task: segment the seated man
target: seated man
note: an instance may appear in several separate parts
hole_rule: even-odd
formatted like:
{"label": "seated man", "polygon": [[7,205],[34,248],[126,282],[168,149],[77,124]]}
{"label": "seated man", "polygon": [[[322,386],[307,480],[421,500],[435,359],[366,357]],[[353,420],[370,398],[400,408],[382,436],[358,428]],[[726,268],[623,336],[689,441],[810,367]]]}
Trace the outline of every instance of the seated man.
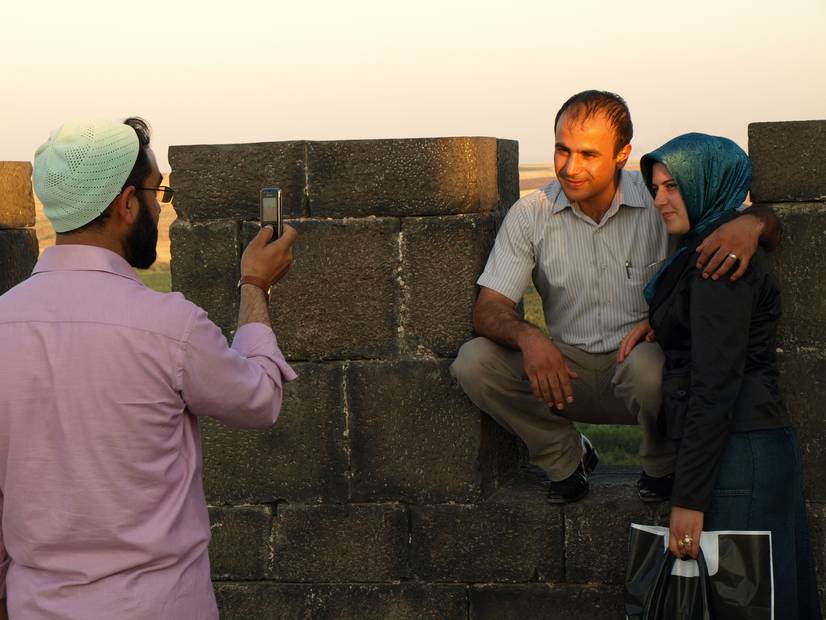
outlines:
{"label": "seated man", "polygon": [[[644,433],[639,455],[643,471],[637,486],[643,501],[661,501],[669,496],[675,460],[675,445],[657,431],[656,424],[661,405],[660,387],[663,356],[648,327],[643,289],[667,254],[668,235],[639,173],[623,170],[630,154],[633,128],[625,100],[611,92],[585,91],[568,99],[555,118],[555,181],[516,202],[505,218],[478,284],[481,289],[474,308],[473,326],[478,337],[464,344],[450,370],[473,403],[526,443],[532,463],[548,474],[548,502],[563,503],[582,499],[589,490],[588,476],[599,460],[591,442],[574,428],[573,421],[607,424],[640,424]],[[717,278],[739,264],[731,278],[742,276],[761,238],[769,245],[776,244],[780,228],[770,209],[752,210],[714,232],[700,248],[704,275]],[[541,296],[549,335],[519,317],[516,306],[532,279]]]}

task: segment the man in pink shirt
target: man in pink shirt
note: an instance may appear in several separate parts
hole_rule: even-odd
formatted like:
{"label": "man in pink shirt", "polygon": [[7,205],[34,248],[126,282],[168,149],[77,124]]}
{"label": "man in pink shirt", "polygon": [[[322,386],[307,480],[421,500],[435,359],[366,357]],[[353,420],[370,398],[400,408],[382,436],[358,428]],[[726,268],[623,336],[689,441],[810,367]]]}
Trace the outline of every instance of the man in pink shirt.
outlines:
{"label": "man in pink shirt", "polygon": [[171,200],[172,190],[161,186],[162,178],[149,144],[149,129],[142,119],[128,119],[123,123],[72,122],[54,131],[35,156],[33,179],[36,191],[57,234],[56,246],[45,249],[31,277],[0,297],[0,546],[0,608],[15,620],[102,619],[217,619],[207,552],[210,530],[201,478],[202,460],[197,417],[212,416],[231,426],[252,428],[272,426],[280,411],[283,383],[297,377],[281,355],[268,318],[268,289],[289,270],[296,233],[287,225],[281,239],[270,243],[272,228],[263,228],[242,255],[238,328],[231,347],[204,311],[178,293],[160,294],[143,285],[131,267],[146,268],[154,262],[160,204]]}

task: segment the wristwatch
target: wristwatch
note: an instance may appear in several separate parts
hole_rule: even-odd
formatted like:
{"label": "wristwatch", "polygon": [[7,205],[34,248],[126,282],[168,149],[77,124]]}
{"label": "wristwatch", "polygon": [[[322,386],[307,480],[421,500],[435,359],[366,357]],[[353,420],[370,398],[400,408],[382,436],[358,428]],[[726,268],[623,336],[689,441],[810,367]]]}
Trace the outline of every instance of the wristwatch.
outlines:
{"label": "wristwatch", "polygon": [[242,284],[251,284],[262,290],[265,294],[268,301],[269,299],[271,284],[263,279],[255,276],[245,275],[239,279],[237,286],[239,292]]}

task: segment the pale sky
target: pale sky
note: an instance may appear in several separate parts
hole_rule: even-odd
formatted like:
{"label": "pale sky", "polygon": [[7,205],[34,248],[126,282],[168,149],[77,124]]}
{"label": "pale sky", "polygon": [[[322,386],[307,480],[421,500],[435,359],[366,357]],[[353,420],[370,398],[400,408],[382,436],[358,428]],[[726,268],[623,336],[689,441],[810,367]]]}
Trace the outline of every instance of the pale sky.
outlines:
{"label": "pale sky", "polygon": [[519,140],[521,164],[552,160],[554,114],[567,97],[588,87],[616,91],[628,100],[635,126],[633,160],[679,133],[698,131],[728,136],[746,148],[747,124],[754,121],[826,119],[826,0],[696,0],[689,2],[588,0],[503,2],[430,0],[402,3],[384,1],[198,2],[71,2],[46,0],[39,2],[8,2],[0,10],[0,160],[29,160],[52,129],[71,117],[118,118],[140,114],[153,125],[153,146],[163,170],[167,168],[166,151],[169,144],[207,144],[305,139],[314,140],[479,135]]}

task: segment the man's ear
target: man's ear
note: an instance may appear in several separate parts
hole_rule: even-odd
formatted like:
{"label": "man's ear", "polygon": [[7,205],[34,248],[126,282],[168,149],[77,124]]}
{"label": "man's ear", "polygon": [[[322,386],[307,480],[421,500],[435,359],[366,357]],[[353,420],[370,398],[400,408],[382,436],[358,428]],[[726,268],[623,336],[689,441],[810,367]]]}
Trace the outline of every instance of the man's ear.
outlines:
{"label": "man's ear", "polygon": [[618,167],[623,168],[627,164],[632,148],[630,143],[627,144],[619,150],[615,158]]}
{"label": "man's ear", "polygon": [[134,186],[126,186],[118,195],[113,202],[113,215],[128,226],[131,226],[136,220],[139,214],[140,206],[137,198],[136,191]]}

